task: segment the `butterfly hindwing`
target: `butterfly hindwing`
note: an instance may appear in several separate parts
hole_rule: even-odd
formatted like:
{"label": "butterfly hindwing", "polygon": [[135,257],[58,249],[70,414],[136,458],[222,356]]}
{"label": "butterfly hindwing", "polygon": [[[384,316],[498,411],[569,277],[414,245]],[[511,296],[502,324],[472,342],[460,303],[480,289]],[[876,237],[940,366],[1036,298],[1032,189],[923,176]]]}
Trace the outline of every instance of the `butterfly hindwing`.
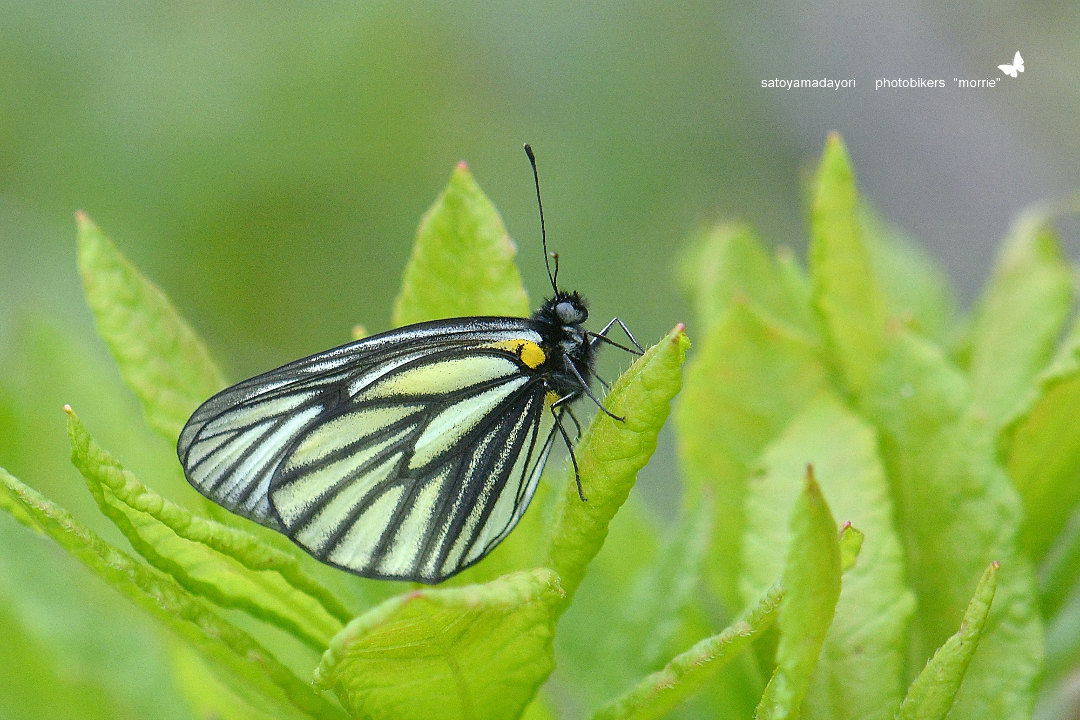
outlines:
{"label": "butterfly hindwing", "polygon": [[545,357],[541,336],[530,320],[515,318],[474,318],[426,323],[379,335],[295,362],[222,391],[197,410],[181,434],[178,449],[190,482],[209,498],[231,510],[285,533],[318,559],[363,575],[436,582],[479,560],[514,527],[531,498],[554,437],[544,376],[535,369]]}

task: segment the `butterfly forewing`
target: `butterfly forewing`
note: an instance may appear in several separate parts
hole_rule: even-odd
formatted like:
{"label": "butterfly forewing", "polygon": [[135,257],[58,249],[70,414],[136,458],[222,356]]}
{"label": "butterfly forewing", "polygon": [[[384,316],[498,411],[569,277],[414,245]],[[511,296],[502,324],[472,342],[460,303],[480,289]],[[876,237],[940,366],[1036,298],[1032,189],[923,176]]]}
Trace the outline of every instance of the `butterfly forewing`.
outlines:
{"label": "butterfly forewing", "polygon": [[479,560],[515,526],[532,496],[554,437],[543,376],[535,370],[542,337],[531,320],[512,318],[473,318],[422,324],[380,335],[300,360],[222,391],[197,410],[180,436],[178,451],[190,482],[210,499],[255,521],[280,530],[317,558],[363,575],[436,582]]}

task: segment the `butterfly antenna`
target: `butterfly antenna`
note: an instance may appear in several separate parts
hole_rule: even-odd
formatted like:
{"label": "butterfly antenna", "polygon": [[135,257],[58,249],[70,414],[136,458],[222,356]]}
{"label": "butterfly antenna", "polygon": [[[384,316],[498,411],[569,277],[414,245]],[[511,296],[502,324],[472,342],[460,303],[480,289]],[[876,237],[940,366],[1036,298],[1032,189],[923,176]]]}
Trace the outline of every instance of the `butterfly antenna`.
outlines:
{"label": "butterfly antenna", "polygon": [[555,272],[552,271],[550,260],[552,256],[548,251],[546,240],[546,231],[538,175],[535,156],[529,143],[524,143],[524,149],[530,162],[533,173],[540,218],[543,251],[544,253],[546,269],[554,292],[558,294],[557,282],[558,262],[558,256],[555,254]]}

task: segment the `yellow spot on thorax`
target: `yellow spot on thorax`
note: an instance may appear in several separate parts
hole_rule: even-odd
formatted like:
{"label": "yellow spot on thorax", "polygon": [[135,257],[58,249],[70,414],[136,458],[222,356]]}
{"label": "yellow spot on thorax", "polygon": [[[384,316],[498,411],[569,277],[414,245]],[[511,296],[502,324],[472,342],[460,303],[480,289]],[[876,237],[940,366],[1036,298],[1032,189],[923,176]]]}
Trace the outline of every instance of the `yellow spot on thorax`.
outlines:
{"label": "yellow spot on thorax", "polygon": [[542,348],[532,341],[521,339],[514,339],[493,343],[492,346],[506,350],[518,356],[525,365],[533,369],[537,368],[545,362],[547,358],[546,354]]}

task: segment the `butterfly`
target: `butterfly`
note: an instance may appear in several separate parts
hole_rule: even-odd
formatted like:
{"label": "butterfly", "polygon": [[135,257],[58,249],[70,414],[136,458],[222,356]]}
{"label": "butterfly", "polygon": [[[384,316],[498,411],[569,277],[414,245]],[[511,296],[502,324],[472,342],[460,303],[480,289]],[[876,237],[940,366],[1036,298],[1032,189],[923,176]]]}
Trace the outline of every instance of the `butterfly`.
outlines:
{"label": "butterfly", "polygon": [[999,65],[998,68],[1005,74],[1013,78],[1018,77],[1018,73],[1022,73],[1025,69],[1023,59],[1020,52],[1016,50],[1012,64]]}
{"label": "butterfly", "polygon": [[[223,390],[197,408],[178,437],[177,452],[188,481],[204,496],[233,512],[282,533],[321,562],[367,577],[436,584],[484,558],[515,527],[529,504],[557,436],[568,446],[581,500],[585,500],[566,419],[581,430],[569,406],[584,395],[614,419],[591,388],[598,344],[607,343],[639,355],[643,350],[618,317],[598,332],[587,331],[588,305],[580,293],[563,291],[557,285],[558,255],[548,254],[535,156],[526,143],[537,191],[544,256],[553,293],[531,317],[469,317],[423,322],[382,333],[292,362]],[[635,348],[626,347],[606,335],[618,323]]]}

